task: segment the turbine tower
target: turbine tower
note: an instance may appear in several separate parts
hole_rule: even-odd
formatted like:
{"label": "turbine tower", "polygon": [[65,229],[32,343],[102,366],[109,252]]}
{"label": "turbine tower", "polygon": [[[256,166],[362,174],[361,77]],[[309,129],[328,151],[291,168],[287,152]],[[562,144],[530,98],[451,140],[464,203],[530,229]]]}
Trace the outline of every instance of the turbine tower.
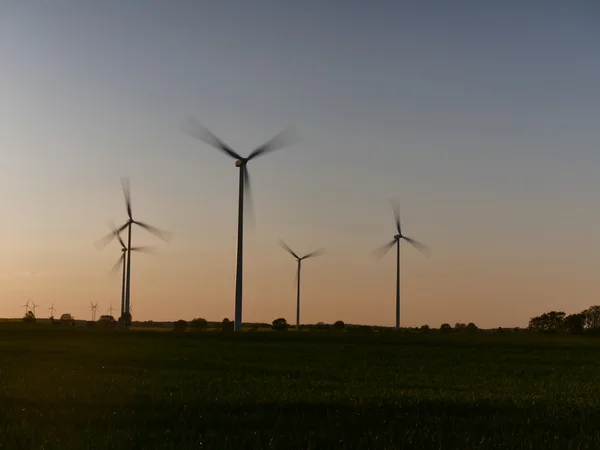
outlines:
{"label": "turbine tower", "polygon": [[196,119],[189,117],[182,126],[183,132],[212,146],[236,160],[235,165],[239,168],[238,205],[237,261],[236,266],[235,315],[234,328],[236,332],[242,332],[242,307],[243,285],[243,243],[244,221],[244,210],[245,194],[248,198],[248,207],[251,208],[251,190],[250,179],[247,164],[256,157],[266,154],[293,144],[297,141],[290,128],[284,130],[261,146],[252,151],[247,157],[243,157],[217,137]]}
{"label": "turbine tower", "polygon": [[90,309],[92,313],[92,321],[96,321],[96,313],[98,305],[98,302],[95,303],[97,304],[93,304],[91,301],[90,303]]}
{"label": "turbine tower", "polygon": [[324,254],[324,249],[319,249],[307,254],[302,257],[298,256],[289,246],[282,241],[280,241],[280,245],[288,252],[297,260],[297,291],[296,324],[296,328],[299,332],[300,322],[300,303],[301,269],[301,265],[303,260],[313,257],[319,256]]}
{"label": "turbine tower", "polygon": [[392,203],[396,228],[397,233],[392,240],[388,243],[375,250],[374,253],[381,258],[396,244],[397,255],[396,280],[396,313],[395,328],[400,329],[400,241],[404,240],[408,242],[424,255],[428,256],[429,252],[428,248],[426,246],[403,234],[401,225],[399,208],[396,202]]}
{"label": "turbine tower", "polygon": [[[122,258],[125,270],[124,275],[124,295],[122,301],[122,316],[125,312],[130,314],[130,289],[131,267],[131,251],[147,251],[146,247],[132,247],[131,243],[132,239],[132,226],[136,225],[147,230],[167,243],[171,237],[169,233],[147,224],[134,219],[132,215],[132,208],[129,181],[127,178],[122,178],[122,187],[125,199],[126,208],[128,219],[122,226],[117,229],[113,229],[110,233],[97,242],[97,248],[102,249],[114,239],[118,237],[122,247],[123,254]],[[127,244],[126,246],[120,237],[120,233],[126,229],[128,230]]]}

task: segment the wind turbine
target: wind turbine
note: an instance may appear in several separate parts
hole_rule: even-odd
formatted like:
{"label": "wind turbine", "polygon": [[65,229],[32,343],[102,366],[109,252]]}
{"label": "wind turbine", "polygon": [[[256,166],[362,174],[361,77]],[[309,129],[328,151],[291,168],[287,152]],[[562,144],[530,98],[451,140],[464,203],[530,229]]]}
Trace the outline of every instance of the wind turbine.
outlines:
{"label": "wind turbine", "polygon": [[51,313],[51,317],[54,317],[54,312],[55,310],[54,305],[54,301],[51,306],[52,307],[47,308],[49,309]]}
{"label": "wind turbine", "polygon": [[237,248],[236,279],[235,304],[235,319],[234,328],[236,332],[242,332],[242,303],[243,281],[243,242],[244,220],[244,205],[245,193],[248,198],[248,209],[251,209],[251,190],[250,179],[247,164],[253,159],[257,157],[291,145],[297,141],[291,127],[284,130],[265,143],[249,153],[247,157],[243,157],[217,137],[196,119],[189,117],[183,124],[182,128],[185,133],[212,146],[236,160],[235,165],[239,168],[238,221]]}
{"label": "wind turbine", "polygon": [[28,299],[26,303],[27,304],[25,304],[21,306],[25,308],[25,314],[26,316],[29,309],[29,303],[30,299]]}
{"label": "wind turbine", "polygon": [[[130,313],[130,287],[131,265],[131,251],[139,250],[143,247],[131,247],[132,235],[132,226],[135,225],[145,229],[166,242],[170,241],[170,234],[157,228],[133,219],[129,181],[127,178],[122,178],[122,187],[125,199],[126,209],[128,215],[128,219],[125,224],[110,233],[97,242],[97,247],[102,248],[112,241],[115,237],[119,237],[119,240],[122,246],[122,250],[126,256],[122,256],[124,259],[125,273],[124,277],[125,281],[124,307],[122,313]],[[120,237],[120,233],[127,228],[128,233],[127,244],[126,247]]]}
{"label": "wind turbine", "polygon": [[394,237],[393,240],[377,249],[373,252],[381,258],[396,244],[397,250],[397,258],[396,281],[396,317],[395,328],[400,329],[400,241],[404,240],[408,242],[412,245],[419,251],[428,257],[429,252],[428,248],[424,245],[409,237],[403,234],[401,224],[398,204],[394,202],[392,203],[397,233]]}
{"label": "wind turbine", "polygon": [[[121,317],[125,311],[126,280],[127,256],[127,246],[126,246],[114,224],[110,223],[109,222],[109,226],[112,231],[112,235],[117,239],[121,246],[121,257],[117,261],[110,272],[112,273],[116,272],[122,266],[122,275],[121,298]],[[130,251],[136,251],[150,253],[154,253],[154,247],[149,247],[142,246],[140,247],[132,247]]]}
{"label": "wind turbine", "polygon": [[35,304],[32,300],[32,305],[33,313],[34,317],[36,312],[36,307],[41,306],[37,304]]}
{"label": "wind turbine", "polygon": [[294,257],[297,261],[297,297],[296,320],[296,329],[299,330],[300,322],[300,291],[301,269],[301,265],[303,260],[313,257],[319,256],[324,254],[324,249],[319,249],[307,254],[302,257],[298,256],[289,246],[282,241],[280,241],[280,245]]}
{"label": "wind turbine", "polygon": [[97,304],[93,304],[91,301],[90,303],[91,307],[90,308],[92,312],[92,321],[95,321],[96,319],[96,313],[98,305],[98,302],[95,303]]}
{"label": "wind turbine", "polygon": [[114,310],[114,308],[112,308],[112,303],[110,303],[110,306],[108,310],[107,311],[110,316],[112,316],[112,314]]}

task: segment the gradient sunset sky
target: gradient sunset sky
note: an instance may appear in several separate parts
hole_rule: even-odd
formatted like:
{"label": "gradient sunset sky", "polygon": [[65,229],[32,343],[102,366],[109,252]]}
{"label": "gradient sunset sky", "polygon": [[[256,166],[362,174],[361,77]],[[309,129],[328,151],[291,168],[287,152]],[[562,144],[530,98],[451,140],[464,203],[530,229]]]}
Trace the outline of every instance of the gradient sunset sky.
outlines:
{"label": "gradient sunset sky", "polygon": [[0,317],[19,317],[28,298],[41,305],[36,315],[47,316],[50,304],[79,318],[90,318],[89,301],[98,302],[102,313],[120,303],[120,278],[106,275],[120,254],[116,242],[99,253],[92,244],[108,231],[106,221],[124,222],[126,217],[119,177],[130,176],[135,217],[174,233],[168,246],[142,230],[134,232],[135,245],[157,245],[157,255],[135,255],[132,264],[132,306],[135,320],[233,319],[238,173],[233,160],[180,132],[181,122],[192,114],[240,153],[246,154],[289,124],[296,124],[302,143],[250,162],[256,224],[246,235],[244,321],[295,320],[295,261],[276,244],[280,237],[300,254],[325,246],[328,255],[307,261],[303,269],[302,323],[336,321],[393,326],[395,273],[393,253],[376,263],[370,253],[395,234],[389,198],[399,198],[406,234],[432,247],[430,260],[407,245],[403,246],[402,325],[414,326],[473,321],[481,327],[525,326],[531,316],[553,309],[575,312],[599,303],[600,207],[600,4],[594,1],[546,2],[290,0],[189,0],[31,1],[3,0],[0,4],[0,232]]}

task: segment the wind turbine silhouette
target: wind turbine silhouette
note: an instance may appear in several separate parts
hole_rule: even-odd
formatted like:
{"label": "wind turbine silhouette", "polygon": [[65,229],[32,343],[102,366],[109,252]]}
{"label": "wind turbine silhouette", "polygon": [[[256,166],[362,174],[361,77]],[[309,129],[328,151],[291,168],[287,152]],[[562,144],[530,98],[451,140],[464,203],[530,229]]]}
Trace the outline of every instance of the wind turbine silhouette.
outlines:
{"label": "wind turbine silhouette", "polygon": [[110,306],[108,310],[107,311],[110,316],[112,316],[112,312],[114,311],[114,308],[112,308],[112,303],[110,303]]}
{"label": "wind turbine silhouette", "polygon": [[98,305],[98,302],[95,303],[97,304],[92,304],[94,303],[90,302],[91,306],[90,308],[92,312],[92,321],[95,321],[96,319],[96,313]]}
{"label": "wind turbine silhouette", "polygon": [[34,317],[36,314],[36,307],[41,306],[32,301],[32,305],[33,313]]}
{"label": "wind turbine silhouette", "polygon": [[[121,181],[124,195],[128,220],[122,226],[117,229],[113,229],[110,233],[97,242],[97,248],[102,249],[118,236],[124,255],[122,256],[125,269],[124,280],[125,278],[124,287],[125,286],[122,311],[122,316],[125,312],[130,314],[130,287],[131,265],[131,251],[146,251],[141,247],[131,247],[132,233],[132,226],[135,225],[145,229],[166,242],[170,242],[171,235],[167,232],[142,222],[133,219],[129,180],[123,177]],[[126,228],[128,232],[127,244],[126,246],[120,237],[120,233]]]}
{"label": "wind turbine silhouette", "polygon": [[196,119],[190,117],[183,123],[182,131],[192,137],[200,140],[212,146],[236,160],[235,164],[239,169],[238,220],[237,251],[235,303],[235,319],[234,328],[236,332],[242,332],[242,307],[243,285],[243,243],[244,221],[244,209],[245,193],[248,198],[248,209],[251,209],[251,187],[247,163],[257,157],[285,147],[298,141],[291,127],[284,130],[267,142],[251,152],[247,157],[243,157],[217,137]]}
{"label": "wind turbine silhouette", "polygon": [[[122,275],[121,298],[121,317],[126,310],[125,308],[126,290],[127,258],[128,250],[118,231],[112,222],[109,223],[109,227],[112,231],[112,235],[116,238],[121,246],[121,257],[117,261],[111,270],[111,273],[115,273],[122,266]],[[132,247],[130,251],[136,251],[150,253],[154,252],[154,247],[139,246],[137,247]],[[131,308],[129,308],[129,312],[131,312]]]}
{"label": "wind turbine silhouette", "polygon": [[280,239],[280,245],[288,252],[297,260],[297,297],[296,320],[296,329],[299,330],[300,322],[300,302],[301,270],[301,265],[303,260],[313,257],[319,256],[324,254],[324,249],[319,249],[305,255],[306,256],[301,257],[297,254],[286,244]]}
{"label": "wind turbine silhouette", "polygon": [[51,306],[52,307],[47,308],[49,309],[51,313],[51,317],[54,317],[54,312],[55,310],[54,305],[54,301]]}
{"label": "wind turbine silhouette", "polygon": [[393,210],[397,234],[394,236],[393,240],[375,250],[373,253],[381,259],[395,244],[397,248],[396,286],[396,317],[395,328],[400,329],[400,241],[405,240],[426,256],[429,256],[429,250],[426,246],[403,234],[401,225],[399,209],[397,202],[392,202],[392,206]]}
{"label": "wind turbine silhouette", "polygon": [[27,315],[27,313],[29,310],[29,303],[30,299],[28,299],[26,303],[27,304],[25,304],[21,306],[25,308],[25,315]]}

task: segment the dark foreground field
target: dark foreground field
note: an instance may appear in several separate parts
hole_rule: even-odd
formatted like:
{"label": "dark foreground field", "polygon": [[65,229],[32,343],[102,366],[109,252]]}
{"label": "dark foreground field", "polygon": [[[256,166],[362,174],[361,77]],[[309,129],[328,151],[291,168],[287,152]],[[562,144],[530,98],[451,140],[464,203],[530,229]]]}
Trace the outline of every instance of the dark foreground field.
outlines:
{"label": "dark foreground field", "polygon": [[361,336],[342,333],[246,333],[242,336],[161,332],[108,332],[7,324],[0,326],[0,449],[76,449],[99,448],[189,449],[348,448],[382,449],[417,448],[600,448],[600,340],[589,338],[552,338],[523,335],[413,335]]}

